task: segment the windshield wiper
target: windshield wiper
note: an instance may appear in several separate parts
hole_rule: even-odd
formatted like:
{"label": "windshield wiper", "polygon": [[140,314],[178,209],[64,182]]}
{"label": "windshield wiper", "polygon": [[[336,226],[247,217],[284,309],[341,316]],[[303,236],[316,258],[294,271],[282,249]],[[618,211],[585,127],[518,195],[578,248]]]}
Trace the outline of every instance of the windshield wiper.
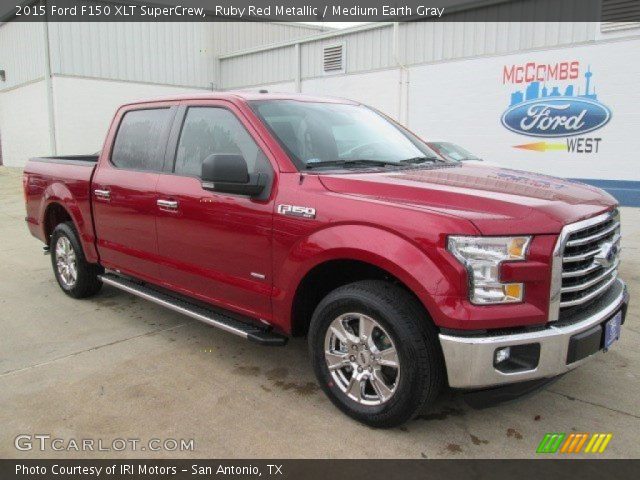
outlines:
{"label": "windshield wiper", "polygon": [[402,164],[418,164],[427,162],[431,162],[435,163],[441,160],[437,157],[433,156],[415,156],[417,157],[412,157],[407,159],[401,160],[397,163]]}
{"label": "windshield wiper", "polygon": [[377,166],[398,165],[398,162],[391,162],[382,160],[364,159],[357,159],[355,160],[331,160],[315,162],[306,164],[306,169],[312,169],[320,167],[332,166],[336,166],[348,168],[350,166]]}

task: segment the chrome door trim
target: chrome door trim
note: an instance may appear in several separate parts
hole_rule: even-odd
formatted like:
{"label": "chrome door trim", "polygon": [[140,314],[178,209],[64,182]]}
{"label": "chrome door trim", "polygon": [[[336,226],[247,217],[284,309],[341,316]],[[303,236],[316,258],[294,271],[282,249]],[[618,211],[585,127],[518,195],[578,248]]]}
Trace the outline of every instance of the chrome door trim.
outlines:
{"label": "chrome door trim", "polygon": [[99,198],[106,199],[110,199],[110,191],[105,189],[95,189],[94,191],[94,195]]}
{"label": "chrome door trim", "polygon": [[169,210],[174,211],[178,209],[178,201],[172,200],[170,200],[158,199],[156,203],[159,208],[165,210]]}

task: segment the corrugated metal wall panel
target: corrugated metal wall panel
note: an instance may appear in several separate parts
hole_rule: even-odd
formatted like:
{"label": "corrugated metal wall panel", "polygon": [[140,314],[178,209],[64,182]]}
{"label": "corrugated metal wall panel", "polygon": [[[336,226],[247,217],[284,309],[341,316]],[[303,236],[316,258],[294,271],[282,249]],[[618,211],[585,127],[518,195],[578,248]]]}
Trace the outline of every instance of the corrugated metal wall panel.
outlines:
{"label": "corrugated metal wall panel", "polygon": [[[306,37],[319,30],[298,25],[246,22],[178,23],[79,23],[50,23],[52,73],[58,74],[209,88],[215,80],[215,55]],[[528,49],[552,47],[595,40],[597,23],[499,23],[481,21],[489,15],[506,14],[510,8],[529,9],[555,0],[528,0],[521,2],[494,5],[451,15],[465,22],[416,22],[399,24],[399,50],[401,63],[411,65],[487,55],[505,54]],[[393,67],[396,63],[393,57],[393,25],[383,25],[378,28],[352,32],[331,38],[301,44],[301,79],[323,77],[322,47],[338,43],[346,43],[346,73],[356,73]],[[290,81],[295,78],[294,48],[287,46],[221,60],[221,87],[231,88],[275,82]],[[44,65],[38,65],[38,59],[44,57],[42,35],[37,33],[42,24],[10,23],[0,27],[0,33],[7,40],[0,42],[0,53],[4,47],[8,51],[0,59],[8,58],[15,66],[8,70],[7,81],[0,88],[6,88],[18,79],[30,79],[42,74]],[[580,2],[591,3],[600,0],[563,0],[563,4]]]}
{"label": "corrugated metal wall panel", "polygon": [[[595,39],[597,23],[491,22],[412,22],[400,24],[398,35],[399,46],[398,53],[400,61],[406,65],[429,63],[487,55],[506,54],[528,49],[545,48],[584,42]],[[346,47],[346,73],[356,73],[394,67],[396,63],[393,50],[393,26],[387,25],[378,28],[307,42],[301,44],[301,79],[323,77],[323,47],[344,43]],[[287,46],[222,59],[221,63],[223,88],[236,88],[267,83],[295,80],[295,60],[293,47]],[[285,64],[279,71],[274,71],[273,65]],[[263,61],[266,57],[273,62],[265,67]]]}
{"label": "corrugated metal wall panel", "polygon": [[[208,88],[216,81],[215,68],[215,56],[231,51],[285,41],[318,33],[320,29],[292,24],[233,22],[211,22],[207,23],[165,22],[152,23],[108,22],[94,23],[74,22],[64,23],[54,22],[49,25],[52,74]],[[28,24],[20,22],[11,22],[0,28],[0,34],[6,37],[6,41],[0,41],[0,53],[5,47],[8,53],[0,56],[1,62],[11,65],[13,79],[34,79],[34,60],[41,62],[39,76],[44,75],[44,49],[42,24]],[[288,71],[280,69],[274,78]],[[0,88],[7,88],[10,84],[6,81]],[[33,48],[39,48],[39,52],[33,52]],[[14,68],[12,62],[18,62]]]}
{"label": "corrugated metal wall panel", "polygon": [[391,67],[394,63],[392,47],[393,43],[393,26],[384,26],[384,27],[346,34],[347,35],[301,44],[301,74],[303,79],[323,76],[323,47],[342,43],[346,43],[346,73],[373,70]]}
{"label": "corrugated metal wall panel", "polygon": [[[501,3],[451,14],[447,22],[412,22],[400,24],[398,34],[398,54],[400,63],[407,65],[430,63],[488,55],[500,55],[531,49],[549,48],[595,41],[597,33],[597,22],[504,22],[486,21],[487,18],[509,18],[516,14],[535,17],[537,9],[554,8],[591,8],[600,0],[524,0],[519,2]],[[397,63],[393,53],[394,26],[386,24],[377,28],[350,32],[329,38],[307,41],[301,44],[301,79],[323,78],[323,48],[330,45],[345,44],[346,73],[350,74],[395,67]],[[224,78],[223,88],[233,88],[294,79],[295,72],[288,69],[276,73],[266,70],[262,79],[257,64],[270,55],[286,59],[295,66],[295,60],[292,49],[281,47],[223,59],[221,63]],[[236,42],[231,50],[244,46]],[[243,28],[251,27],[243,23]]]}
{"label": "corrugated metal wall panel", "polygon": [[0,26],[0,70],[6,70],[6,81],[0,81],[0,91],[5,90],[45,76],[44,24],[35,22],[9,22]]}
{"label": "corrugated metal wall panel", "polygon": [[90,23],[71,22],[50,24],[52,74],[57,74],[186,86],[209,87],[213,79],[214,52],[210,45],[213,34],[213,23],[118,23],[114,22]]}
{"label": "corrugated metal wall panel", "polygon": [[222,88],[240,88],[259,84],[291,81],[295,79],[295,46],[289,46],[281,48],[263,51],[256,54],[250,54],[221,60],[221,78]]}
{"label": "corrugated metal wall panel", "polygon": [[258,46],[273,44],[310,36],[320,33],[320,29],[313,27],[307,27],[295,24],[262,23],[252,22],[214,22],[213,39],[213,47],[215,51],[219,55],[236,51],[240,51]]}
{"label": "corrugated metal wall panel", "polygon": [[[586,23],[529,22],[525,23],[507,22],[414,22],[401,24],[399,33],[400,57],[405,64],[410,65],[486,55],[505,54],[530,49],[551,47],[594,40],[596,32],[596,23]],[[353,53],[349,50],[348,55]]]}

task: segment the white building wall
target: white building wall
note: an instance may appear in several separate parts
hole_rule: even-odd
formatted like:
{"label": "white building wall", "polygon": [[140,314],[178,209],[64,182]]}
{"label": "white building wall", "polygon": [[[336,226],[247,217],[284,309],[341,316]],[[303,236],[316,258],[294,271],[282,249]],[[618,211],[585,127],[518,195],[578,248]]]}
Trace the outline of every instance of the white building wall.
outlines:
{"label": "white building wall", "polygon": [[2,150],[3,164],[7,166],[22,167],[29,157],[46,155],[50,153],[49,130],[47,111],[46,90],[45,81],[40,81],[29,83],[21,87],[0,92],[0,132],[2,143]]}
{"label": "white building wall", "polygon": [[251,85],[274,83],[295,79],[295,68],[296,64],[294,55],[295,47],[289,46],[244,56],[237,56],[221,62],[221,88],[253,86]]}
{"label": "white building wall", "polygon": [[[414,67],[410,68],[408,127],[425,138],[435,140],[449,140],[459,144],[487,160],[506,167],[535,171],[561,177],[576,178],[623,180],[640,180],[640,171],[635,153],[640,151],[640,87],[640,62],[629,62],[629,52],[640,52],[640,38],[606,42],[579,47],[542,50],[519,54],[450,62]],[[526,85],[503,84],[502,74],[504,65],[520,65],[530,62],[553,64],[565,61],[579,61],[581,74],[578,79],[565,82],[549,81],[548,88],[558,85],[563,92],[569,82],[585,93],[584,73],[589,66],[593,74],[591,84],[601,102],[612,111],[611,121],[599,130],[576,137],[601,138],[597,153],[574,153],[559,150],[535,151],[518,148],[513,146],[544,142],[560,145],[567,142],[565,138],[539,138],[517,134],[506,129],[501,123],[501,116],[509,105],[511,92],[524,89]]]}
{"label": "white building wall", "polygon": [[296,93],[296,86],[295,82],[278,82],[265,84],[259,86],[243,88],[238,90],[244,91],[248,91],[255,92],[265,89],[271,93]]}
{"label": "white building wall", "polygon": [[120,105],[135,100],[192,92],[202,90],[190,88],[126,82],[66,77],[54,77],[53,81],[56,130],[56,141],[58,153],[67,155],[92,153],[101,149],[109,126],[115,112]]}
{"label": "white building wall", "polygon": [[[190,88],[126,82],[66,77],[53,77],[54,103],[54,115],[56,127],[56,143],[58,154],[89,154],[101,149],[109,126],[115,112],[120,105],[136,100],[203,90]],[[8,166],[23,167],[29,157],[51,155],[45,82],[42,80],[0,93],[0,131],[2,143],[3,165]]]}
{"label": "white building wall", "polygon": [[341,97],[361,102],[375,107],[395,119],[400,118],[400,103],[398,86],[399,80],[399,69],[394,69],[386,70],[361,74],[330,76],[319,78],[303,80],[301,84],[301,91],[306,94]]}
{"label": "white building wall", "polygon": [[[157,22],[53,23],[48,24],[49,62],[51,67],[56,145],[58,154],[90,153],[100,149],[111,118],[118,105],[133,100],[211,88],[219,82],[216,57],[233,49],[241,49],[294,39],[320,32],[321,28],[293,24],[225,22]],[[0,25],[0,70],[6,70],[6,81],[0,83],[0,135],[4,165],[22,166],[30,156],[51,155],[48,119],[49,114],[44,79],[46,75],[45,23],[9,22]],[[291,67],[285,62],[276,66],[290,77]]]}
{"label": "white building wall", "polygon": [[0,81],[0,92],[14,88],[25,83],[40,79],[45,75],[44,30],[43,23],[29,22],[11,22],[0,25],[0,70],[6,70],[6,81]]}
{"label": "white building wall", "polygon": [[[625,36],[579,46],[538,49],[516,54],[487,56],[412,66],[402,72],[398,68],[355,74],[325,76],[301,80],[301,92],[306,94],[334,96],[352,99],[368,104],[399,120],[426,140],[447,140],[459,144],[488,161],[505,167],[538,172],[561,177],[586,179],[640,181],[640,175],[635,152],[640,151],[640,87],[640,63],[630,61],[630,52],[640,52],[640,36]],[[540,138],[517,134],[506,129],[501,122],[502,115],[509,105],[511,92],[526,89],[526,84],[503,84],[503,67],[534,62],[540,64],[553,64],[576,60],[580,66],[579,79],[548,82],[549,91],[556,85],[563,91],[569,83],[575,85],[576,93],[585,93],[584,71],[589,67],[593,75],[591,85],[599,100],[612,111],[611,120],[603,127],[593,132],[574,137],[554,138]],[[599,138],[598,151],[580,153],[566,149],[567,138]],[[514,147],[539,143],[544,142],[562,150],[537,151]],[[295,87],[294,83],[281,83],[274,85],[264,84],[254,87],[278,91],[276,86],[287,85]]]}

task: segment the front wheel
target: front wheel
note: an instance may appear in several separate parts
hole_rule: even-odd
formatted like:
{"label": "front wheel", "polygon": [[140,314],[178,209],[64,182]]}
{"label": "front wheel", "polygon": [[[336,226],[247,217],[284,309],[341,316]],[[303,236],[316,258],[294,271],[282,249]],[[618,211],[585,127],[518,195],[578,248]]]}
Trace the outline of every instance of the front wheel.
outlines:
{"label": "front wheel", "polygon": [[435,400],[444,385],[444,366],[436,332],[424,310],[412,296],[402,288],[385,281],[360,281],[338,288],[322,300],[315,311],[310,325],[309,346],[314,370],[322,388],[334,404],[348,415],[373,427],[391,427],[399,425],[412,418],[422,406]]}
{"label": "front wheel", "polygon": [[50,249],[53,269],[57,281],[62,290],[68,295],[75,298],[85,298],[95,294],[102,288],[102,283],[98,276],[102,272],[102,268],[95,264],[87,263],[75,229],[71,222],[64,222],[56,226],[51,236],[50,243]]}

